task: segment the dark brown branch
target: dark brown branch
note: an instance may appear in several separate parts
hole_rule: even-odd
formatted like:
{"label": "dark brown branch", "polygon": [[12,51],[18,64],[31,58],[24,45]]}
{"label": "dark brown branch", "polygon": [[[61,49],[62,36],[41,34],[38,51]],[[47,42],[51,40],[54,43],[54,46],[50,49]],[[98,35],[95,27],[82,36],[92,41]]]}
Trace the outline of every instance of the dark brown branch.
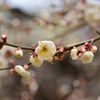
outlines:
{"label": "dark brown branch", "polygon": [[5,42],[0,42],[0,44],[1,44],[13,47],[17,48],[20,47],[23,49],[28,50],[35,50],[35,49],[31,47],[27,47],[18,45]]}
{"label": "dark brown branch", "polygon": [[78,47],[85,44],[85,42],[91,42],[92,40],[92,44],[97,41],[100,40],[100,37],[96,37],[96,38],[91,39],[80,42],[72,45],[65,46],[65,51],[70,50],[75,46],[76,47]]}
{"label": "dark brown branch", "polygon": [[[8,70],[12,68],[13,68],[15,67],[10,67],[8,68],[4,68],[0,69],[0,71],[3,70]],[[29,65],[31,65],[31,63],[26,64]],[[23,63],[22,67],[24,65]]]}
{"label": "dark brown branch", "polygon": [[14,67],[10,67],[8,68],[4,68],[0,69],[0,71],[3,70],[7,70],[12,68]]}

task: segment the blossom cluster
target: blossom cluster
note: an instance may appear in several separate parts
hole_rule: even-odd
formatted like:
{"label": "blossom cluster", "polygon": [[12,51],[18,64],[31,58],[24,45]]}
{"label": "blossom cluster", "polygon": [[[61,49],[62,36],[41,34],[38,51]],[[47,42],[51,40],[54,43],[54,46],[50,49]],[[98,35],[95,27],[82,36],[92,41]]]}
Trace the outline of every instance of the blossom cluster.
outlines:
{"label": "blossom cluster", "polygon": [[[53,61],[60,59],[58,60],[63,60],[64,58],[64,53],[65,51],[69,51],[69,53],[72,59],[75,60],[81,60],[84,64],[89,63],[91,63],[93,60],[94,54],[97,50],[97,47],[94,45],[92,45],[93,41],[89,42],[85,42],[85,44],[79,48],[77,48],[74,46],[73,46],[69,48],[66,47],[68,46],[62,47],[56,47],[56,46],[53,42],[48,40],[43,40],[45,41],[39,41],[37,47],[34,45],[33,44],[31,50],[29,47],[30,52],[31,56],[30,54],[29,62],[30,62],[29,64],[17,65],[15,66],[13,61],[10,61],[11,66],[12,66],[10,70],[11,74],[12,73],[16,72],[23,77],[28,78],[30,78],[30,72],[28,71],[30,63],[31,64],[34,66],[39,67],[44,63],[42,62],[47,61],[53,63],[55,62]],[[14,53],[15,56],[19,58],[22,57],[23,57],[23,49],[20,47],[16,46],[17,48]],[[7,36],[6,35],[2,35],[2,37],[1,37],[3,41],[3,43],[6,43],[7,39]],[[1,47],[3,46],[2,44]]]}
{"label": "blossom cluster", "polygon": [[[53,59],[53,57],[56,52],[56,48],[55,44],[51,41],[39,41],[38,45],[35,49],[35,51],[33,50],[31,50],[31,55],[29,60],[31,63],[33,65],[37,67],[39,67],[43,64],[44,60],[50,61],[50,63]],[[27,71],[28,67],[28,65],[24,64],[26,65],[21,66],[23,65],[18,65],[11,69],[10,72],[16,72],[23,77],[29,78],[30,77],[30,73]],[[19,46],[15,51],[14,53],[16,57],[21,58],[19,57],[23,57],[23,51]],[[14,67],[14,63],[13,65],[11,61],[11,63]]]}
{"label": "blossom cluster", "polygon": [[91,45],[91,43],[87,42],[85,42],[85,45],[81,46],[79,50],[75,47],[74,46],[70,53],[70,55],[73,60],[78,60],[76,59],[81,60],[85,65],[87,63],[91,63],[93,60],[94,54],[92,53],[94,53],[97,51],[97,47],[95,45]]}
{"label": "blossom cluster", "polygon": [[52,62],[53,57],[56,52],[56,48],[55,44],[51,41],[40,41],[34,52],[32,52],[32,55],[30,57],[30,61],[32,64],[33,65],[37,67],[40,67],[43,63],[44,60],[50,61],[51,60]]}

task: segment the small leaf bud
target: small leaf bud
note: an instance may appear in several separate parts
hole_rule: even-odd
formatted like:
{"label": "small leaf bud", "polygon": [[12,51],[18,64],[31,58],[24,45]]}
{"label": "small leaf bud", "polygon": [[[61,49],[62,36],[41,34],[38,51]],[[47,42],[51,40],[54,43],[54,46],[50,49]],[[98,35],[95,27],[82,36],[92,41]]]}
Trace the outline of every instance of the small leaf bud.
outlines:
{"label": "small leaf bud", "polygon": [[8,41],[7,40],[7,35],[3,34],[1,37],[1,38],[3,41],[4,42]]}

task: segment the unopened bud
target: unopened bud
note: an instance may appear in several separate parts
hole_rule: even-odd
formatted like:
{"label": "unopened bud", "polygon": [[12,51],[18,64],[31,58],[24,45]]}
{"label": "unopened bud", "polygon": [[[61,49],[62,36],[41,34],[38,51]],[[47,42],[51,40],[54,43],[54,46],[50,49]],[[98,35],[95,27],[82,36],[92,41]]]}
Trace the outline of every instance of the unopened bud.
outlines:
{"label": "unopened bud", "polygon": [[2,42],[6,42],[7,38],[7,35],[3,34],[1,37],[1,39],[4,41]]}
{"label": "unopened bud", "polygon": [[87,46],[90,46],[90,43],[89,42],[85,42],[86,47]]}
{"label": "unopened bud", "polygon": [[60,47],[59,50],[60,52],[64,52],[64,47]]}
{"label": "unopened bud", "polygon": [[91,47],[90,45],[90,49],[94,54],[97,50],[97,46],[93,45]]}
{"label": "unopened bud", "polygon": [[14,61],[11,60],[9,63],[12,65],[14,65]]}
{"label": "unopened bud", "polygon": [[9,73],[14,73],[15,72],[14,68],[13,68],[9,70],[11,72]]}
{"label": "unopened bud", "polygon": [[23,68],[26,70],[30,67],[26,64],[24,64]]}
{"label": "unopened bud", "polygon": [[79,60],[80,59],[83,53],[79,53],[78,56]]}
{"label": "unopened bud", "polygon": [[86,52],[86,46],[81,46],[80,51],[80,52],[84,52],[82,53]]}
{"label": "unopened bud", "polygon": [[36,47],[34,46],[36,45],[32,45],[32,48]]}
{"label": "unopened bud", "polygon": [[23,57],[23,50],[21,48],[17,48],[15,51],[15,56],[21,58],[19,57]]}

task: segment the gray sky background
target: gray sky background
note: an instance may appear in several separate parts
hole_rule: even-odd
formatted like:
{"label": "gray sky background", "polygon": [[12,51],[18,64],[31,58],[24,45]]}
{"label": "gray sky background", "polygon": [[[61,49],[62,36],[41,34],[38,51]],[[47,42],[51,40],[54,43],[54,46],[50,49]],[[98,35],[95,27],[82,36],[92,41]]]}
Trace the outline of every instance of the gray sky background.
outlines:
{"label": "gray sky background", "polygon": [[[9,7],[14,8],[18,8],[25,12],[29,14],[35,13],[39,12],[38,13],[42,10],[46,9],[47,11],[51,11],[50,5],[53,4],[54,4],[59,7],[62,5],[61,0],[6,0]],[[100,0],[87,0],[88,3],[95,4],[100,4]],[[1,5],[3,2],[3,0],[0,0]]]}

